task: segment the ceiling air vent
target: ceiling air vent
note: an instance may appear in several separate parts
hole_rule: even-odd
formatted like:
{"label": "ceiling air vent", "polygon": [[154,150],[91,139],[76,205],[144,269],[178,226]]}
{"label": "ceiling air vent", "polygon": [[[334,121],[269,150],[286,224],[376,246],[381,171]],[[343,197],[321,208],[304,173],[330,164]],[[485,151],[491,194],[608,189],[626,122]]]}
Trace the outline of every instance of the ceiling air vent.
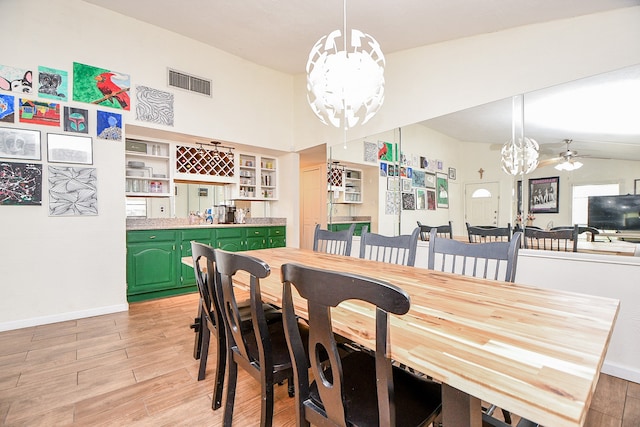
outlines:
{"label": "ceiling air vent", "polygon": [[171,87],[177,88],[209,96],[211,96],[211,91],[212,81],[191,75],[178,71],[172,69],[168,69],[168,85]]}

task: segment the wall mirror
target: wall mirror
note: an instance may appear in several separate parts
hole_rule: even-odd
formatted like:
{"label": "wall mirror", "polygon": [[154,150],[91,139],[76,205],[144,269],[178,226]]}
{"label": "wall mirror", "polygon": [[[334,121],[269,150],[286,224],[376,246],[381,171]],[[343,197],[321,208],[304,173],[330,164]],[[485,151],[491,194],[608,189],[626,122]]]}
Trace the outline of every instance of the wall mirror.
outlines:
{"label": "wall mirror", "polygon": [[[634,181],[640,178],[640,115],[640,64],[524,94],[524,135],[536,140],[539,145],[539,167],[528,175],[514,177],[502,172],[500,164],[502,145],[511,139],[512,125],[512,98],[503,99],[362,139],[329,145],[326,156],[331,161],[366,165],[364,142],[396,144],[402,155],[388,162],[394,171],[403,169],[403,162],[421,166],[422,158],[435,163],[435,168],[425,168],[425,172],[447,177],[449,198],[447,207],[438,207],[434,210],[423,209],[420,188],[405,200],[404,210],[401,198],[397,215],[388,215],[384,205],[390,203],[384,179],[380,178],[377,188],[364,188],[366,196],[377,195],[378,229],[384,234],[409,233],[414,226],[416,218],[424,218],[420,221],[432,225],[453,221],[455,235],[466,235],[465,222],[469,206],[468,193],[476,186],[495,184],[499,197],[497,224],[501,226],[517,221],[517,199],[522,200],[524,221],[529,210],[529,179],[559,178],[558,212],[534,214],[533,225],[543,227],[573,224],[575,220],[572,193],[576,186],[592,184],[617,184],[620,194],[634,194]],[[578,154],[572,160],[582,162],[582,167],[575,170],[557,170],[556,166],[566,161],[568,152]],[[568,148],[566,140],[571,140]]]}

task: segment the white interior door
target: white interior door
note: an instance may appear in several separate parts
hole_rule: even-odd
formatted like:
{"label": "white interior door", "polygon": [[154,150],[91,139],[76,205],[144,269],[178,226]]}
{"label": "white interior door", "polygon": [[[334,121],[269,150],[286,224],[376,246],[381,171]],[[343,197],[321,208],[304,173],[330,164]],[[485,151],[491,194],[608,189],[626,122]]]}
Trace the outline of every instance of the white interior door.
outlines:
{"label": "white interior door", "polygon": [[302,220],[301,243],[300,247],[304,249],[313,249],[313,240],[315,225],[320,224],[324,227],[326,223],[326,178],[324,174],[324,170],[320,167],[307,169],[302,171],[302,204]]}
{"label": "white interior door", "polygon": [[[499,193],[500,187],[498,182],[488,182],[484,183],[465,184],[465,221],[472,225],[499,226]],[[500,226],[507,226],[505,224]]]}

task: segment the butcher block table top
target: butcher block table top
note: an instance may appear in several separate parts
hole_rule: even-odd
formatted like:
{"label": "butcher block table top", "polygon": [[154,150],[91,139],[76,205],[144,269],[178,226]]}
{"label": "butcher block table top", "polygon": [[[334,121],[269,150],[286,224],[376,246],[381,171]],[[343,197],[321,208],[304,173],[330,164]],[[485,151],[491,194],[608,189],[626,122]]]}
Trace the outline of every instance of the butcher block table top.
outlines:
{"label": "butcher block table top", "polygon": [[[405,290],[411,297],[411,310],[403,316],[391,316],[391,358],[443,383],[443,421],[460,419],[460,412],[469,412],[468,425],[481,426],[480,400],[489,402],[545,426],[582,426],[592,399],[619,308],[619,300],[549,289],[543,289],[367,260],[352,257],[332,255],[294,248],[277,248],[242,252],[260,259],[270,265],[272,275],[260,281],[263,301],[280,305],[282,296],[280,265],[291,262],[317,268],[359,274],[385,280]],[[370,305],[358,302],[345,302],[332,312],[336,332],[362,345],[374,348],[374,311]],[[296,306],[302,309],[302,300],[295,299]],[[457,393],[456,401],[451,401],[452,391]],[[183,262],[191,264],[191,258],[183,258]],[[458,399],[460,395],[468,397],[468,401]]]}

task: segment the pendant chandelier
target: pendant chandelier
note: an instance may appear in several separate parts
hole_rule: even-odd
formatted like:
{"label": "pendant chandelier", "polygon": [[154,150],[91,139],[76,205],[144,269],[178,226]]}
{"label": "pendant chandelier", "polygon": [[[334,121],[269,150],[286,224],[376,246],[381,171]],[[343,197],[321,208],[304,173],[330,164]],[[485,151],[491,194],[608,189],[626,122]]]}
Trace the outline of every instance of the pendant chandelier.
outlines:
{"label": "pendant chandelier", "polygon": [[325,124],[346,130],[360,124],[364,124],[378,112],[384,100],[384,73],[385,59],[378,42],[370,35],[352,28],[347,51],[346,0],[344,0],[343,31],[335,30],[319,39],[311,50],[306,67],[307,77],[307,98],[310,106],[318,118]]}
{"label": "pendant chandelier", "polygon": [[505,143],[501,150],[501,165],[504,172],[513,176],[527,174],[535,170],[538,165],[539,149],[538,143],[533,139],[524,136],[524,100],[523,95],[517,95],[512,98],[512,136],[511,140]]}

